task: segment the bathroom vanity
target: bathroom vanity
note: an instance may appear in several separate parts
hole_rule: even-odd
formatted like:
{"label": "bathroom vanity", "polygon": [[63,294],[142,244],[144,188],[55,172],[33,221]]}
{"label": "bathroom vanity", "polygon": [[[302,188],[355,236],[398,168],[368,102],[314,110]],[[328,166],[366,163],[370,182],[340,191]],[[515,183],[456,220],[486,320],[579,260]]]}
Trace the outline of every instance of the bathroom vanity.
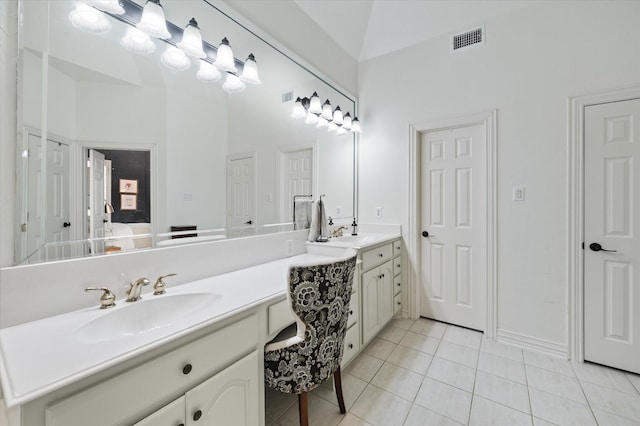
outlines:
{"label": "bathroom vanity", "polygon": [[307,244],[306,253],[171,287],[166,295],[143,294],[143,301],[129,303],[119,300],[115,308],[100,310],[98,306],[22,324],[0,330],[1,370],[5,402],[9,407],[11,426],[62,425],[188,425],[207,424],[206,418],[215,418],[220,424],[249,425],[264,425],[263,349],[265,344],[294,320],[285,297],[288,265],[326,260],[349,248],[358,250],[358,269],[355,276],[343,361],[345,367],[400,308],[394,302],[400,294],[402,271],[401,241],[398,234],[369,234],[364,236],[337,238],[326,244]]}

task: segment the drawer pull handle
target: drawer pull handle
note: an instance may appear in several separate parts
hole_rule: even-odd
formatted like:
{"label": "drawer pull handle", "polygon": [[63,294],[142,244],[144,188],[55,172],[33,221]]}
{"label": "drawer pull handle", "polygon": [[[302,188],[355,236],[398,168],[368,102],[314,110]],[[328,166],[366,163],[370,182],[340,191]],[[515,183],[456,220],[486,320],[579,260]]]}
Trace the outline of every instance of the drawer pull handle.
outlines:
{"label": "drawer pull handle", "polygon": [[385,254],[381,253],[380,252],[379,257],[384,257],[384,255]]}
{"label": "drawer pull handle", "polygon": [[188,375],[192,370],[192,365],[190,364],[186,364],[183,368],[183,374]]}
{"label": "drawer pull handle", "polygon": [[351,344],[348,344],[348,347],[351,349],[353,349],[353,344],[349,343]]}
{"label": "drawer pull handle", "polygon": [[397,287],[398,285],[400,288],[401,284],[402,283],[397,283]]}
{"label": "drawer pull handle", "polygon": [[401,302],[397,302],[397,305],[401,305]]}
{"label": "drawer pull handle", "polygon": [[395,265],[399,268],[402,266],[399,264]]}
{"label": "drawer pull handle", "polygon": [[202,414],[201,410],[197,410],[193,415],[193,420],[196,421],[197,421],[201,418]]}
{"label": "drawer pull handle", "polygon": [[181,423],[177,426],[185,426],[184,423]]}

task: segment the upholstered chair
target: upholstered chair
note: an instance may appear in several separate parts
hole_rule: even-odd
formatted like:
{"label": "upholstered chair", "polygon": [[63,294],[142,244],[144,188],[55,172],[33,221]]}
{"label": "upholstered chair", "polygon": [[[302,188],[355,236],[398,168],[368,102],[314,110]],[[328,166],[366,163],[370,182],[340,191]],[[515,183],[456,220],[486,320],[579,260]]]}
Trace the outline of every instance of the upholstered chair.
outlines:
{"label": "upholstered chair", "polygon": [[265,346],[265,382],[267,386],[285,393],[294,393],[298,395],[300,426],[308,426],[308,404],[307,393],[317,387],[333,375],[340,412],[346,413],[341,386],[340,365],[343,354],[356,257],[356,250],[348,249],[343,257],[333,258],[331,262],[289,267],[288,279],[288,297],[291,308],[296,318],[296,323],[279,333],[274,340]]}

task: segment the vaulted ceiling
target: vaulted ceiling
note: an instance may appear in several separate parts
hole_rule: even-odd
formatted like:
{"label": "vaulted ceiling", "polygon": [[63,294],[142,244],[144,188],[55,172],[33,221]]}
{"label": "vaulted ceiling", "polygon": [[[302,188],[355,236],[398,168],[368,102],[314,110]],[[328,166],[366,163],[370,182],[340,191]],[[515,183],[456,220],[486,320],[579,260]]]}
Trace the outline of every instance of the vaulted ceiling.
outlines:
{"label": "vaulted ceiling", "polygon": [[322,28],[357,61],[363,61],[416,44],[437,36],[467,30],[493,17],[540,2],[540,0],[293,0],[306,14]]}

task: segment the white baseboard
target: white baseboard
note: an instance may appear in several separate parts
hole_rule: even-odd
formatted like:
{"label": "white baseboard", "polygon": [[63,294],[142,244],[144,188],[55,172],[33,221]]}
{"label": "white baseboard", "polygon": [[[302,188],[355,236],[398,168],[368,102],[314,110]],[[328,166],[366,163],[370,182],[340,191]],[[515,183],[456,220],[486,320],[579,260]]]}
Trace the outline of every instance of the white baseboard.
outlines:
{"label": "white baseboard", "polygon": [[498,329],[497,332],[496,339],[498,342],[508,344],[535,351],[548,355],[564,359],[569,359],[569,349],[568,345],[554,342],[506,330]]}

